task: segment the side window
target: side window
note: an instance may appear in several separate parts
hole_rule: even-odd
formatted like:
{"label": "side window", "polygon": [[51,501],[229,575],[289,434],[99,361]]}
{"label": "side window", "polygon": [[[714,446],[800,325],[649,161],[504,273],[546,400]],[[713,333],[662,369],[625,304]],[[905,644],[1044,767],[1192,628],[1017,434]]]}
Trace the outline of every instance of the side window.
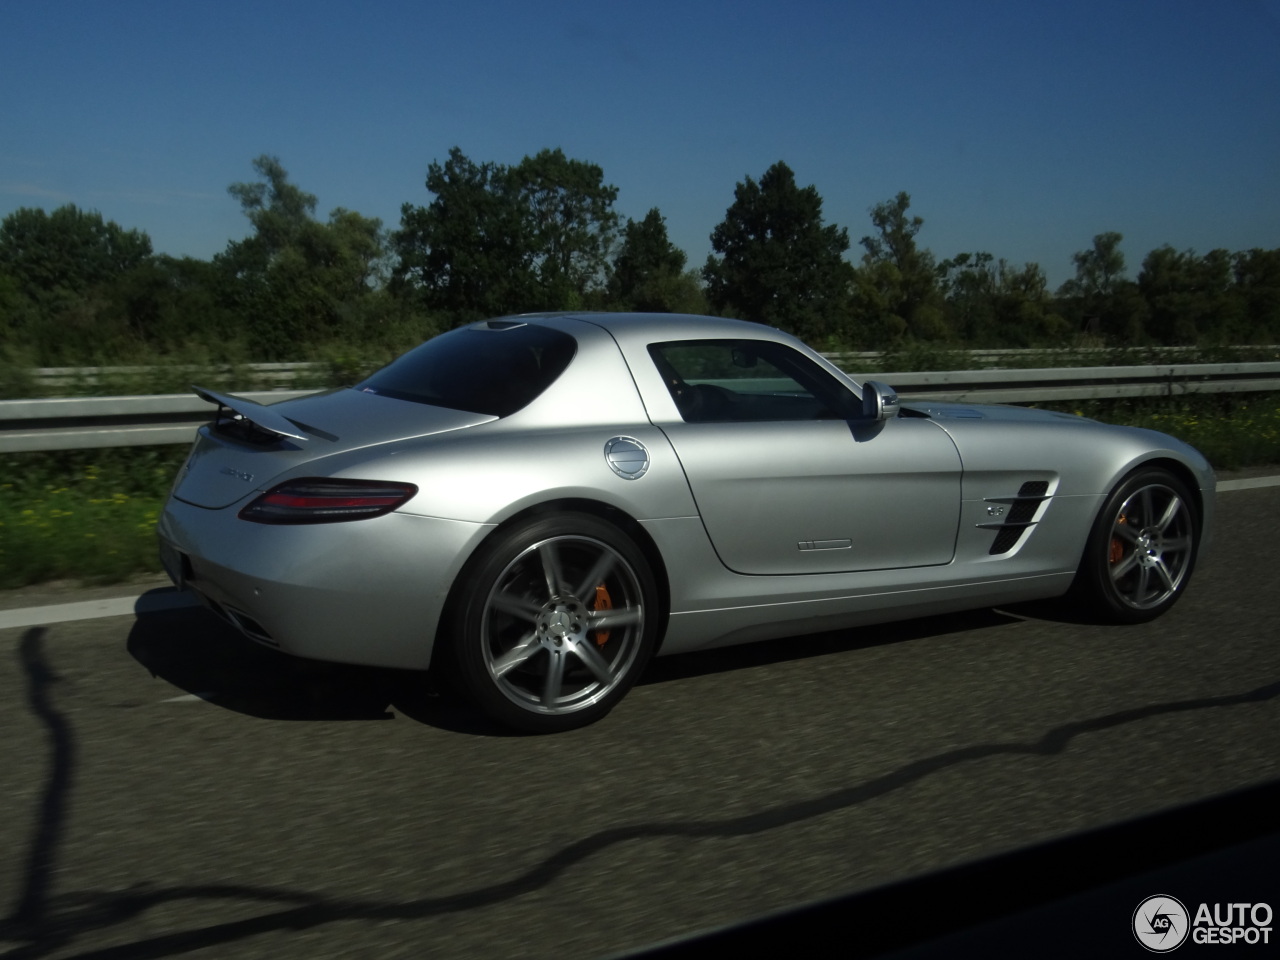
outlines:
{"label": "side window", "polygon": [[787,346],[769,341],[739,340],[710,340],[651,344],[648,349],[685,422],[709,422],[793,421],[828,418],[843,419],[859,408],[855,396],[810,359]]}

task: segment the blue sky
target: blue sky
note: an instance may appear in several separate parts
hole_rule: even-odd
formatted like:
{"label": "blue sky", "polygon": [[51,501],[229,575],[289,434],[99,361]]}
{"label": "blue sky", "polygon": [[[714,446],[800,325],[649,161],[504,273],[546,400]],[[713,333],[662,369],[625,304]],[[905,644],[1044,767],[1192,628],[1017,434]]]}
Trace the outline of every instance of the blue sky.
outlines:
{"label": "blue sky", "polygon": [[84,2],[0,0],[0,212],[73,203],[150,234],[157,252],[209,258],[249,229],[227,185],[253,179],[252,158],[275,153],[300,187],[317,195],[320,216],[340,205],[398,227],[401,203],[426,204],[425,169],[456,144],[473,160],[512,163],[547,146],[598,164],[619,191],[617,210],[636,219],[659,206],[674,242],[700,267],[738,182],[782,160],[823,196],[825,220],[848,228],[856,261],[873,205],[906,190],[925,225],[918,239],[941,259],[970,249],[1044,266],[1054,286],[1072,275],[1071,255],[1102,231],[1121,231],[1132,276],[1149,250],[1166,243],[1181,249],[1280,247],[1280,0],[1037,3],[969,0],[902,2],[475,2]]}

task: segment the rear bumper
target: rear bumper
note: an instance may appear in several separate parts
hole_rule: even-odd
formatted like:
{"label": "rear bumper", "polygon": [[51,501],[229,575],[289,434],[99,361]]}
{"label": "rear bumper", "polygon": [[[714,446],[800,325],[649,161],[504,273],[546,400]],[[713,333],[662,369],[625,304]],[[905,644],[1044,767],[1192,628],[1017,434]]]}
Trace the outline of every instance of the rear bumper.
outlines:
{"label": "rear bumper", "polygon": [[275,527],[237,519],[234,509],[209,510],[170,498],[158,527],[162,560],[175,583],[188,588],[248,637],[296,656],[374,666],[417,669],[428,668],[444,603],[462,564],[490,528],[486,525],[393,513],[383,517],[343,523]]}

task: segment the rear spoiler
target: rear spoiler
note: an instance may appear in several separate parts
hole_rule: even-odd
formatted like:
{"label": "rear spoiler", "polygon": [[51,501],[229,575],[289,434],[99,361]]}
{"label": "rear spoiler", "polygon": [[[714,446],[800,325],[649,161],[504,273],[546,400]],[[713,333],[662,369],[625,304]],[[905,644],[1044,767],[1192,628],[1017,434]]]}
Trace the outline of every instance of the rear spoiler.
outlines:
{"label": "rear spoiler", "polygon": [[[268,406],[246,399],[222,394],[192,385],[193,392],[202,399],[218,406],[214,421],[215,426],[227,420],[239,422],[245,421],[262,432],[303,442],[309,440],[301,428]],[[228,412],[229,416],[223,417],[223,410]]]}

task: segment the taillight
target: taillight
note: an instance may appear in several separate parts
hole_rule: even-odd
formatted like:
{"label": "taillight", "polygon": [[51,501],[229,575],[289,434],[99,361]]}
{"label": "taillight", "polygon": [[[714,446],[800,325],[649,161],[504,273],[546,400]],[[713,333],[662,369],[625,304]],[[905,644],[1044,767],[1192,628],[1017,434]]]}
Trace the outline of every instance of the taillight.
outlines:
{"label": "taillight", "polygon": [[414,496],[418,489],[414,484],[392,482],[314,478],[300,478],[279,484],[256,499],[240,511],[239,518],[255,522],[273,524],[307,524],[351,521],[380,516],[395,510]]}

